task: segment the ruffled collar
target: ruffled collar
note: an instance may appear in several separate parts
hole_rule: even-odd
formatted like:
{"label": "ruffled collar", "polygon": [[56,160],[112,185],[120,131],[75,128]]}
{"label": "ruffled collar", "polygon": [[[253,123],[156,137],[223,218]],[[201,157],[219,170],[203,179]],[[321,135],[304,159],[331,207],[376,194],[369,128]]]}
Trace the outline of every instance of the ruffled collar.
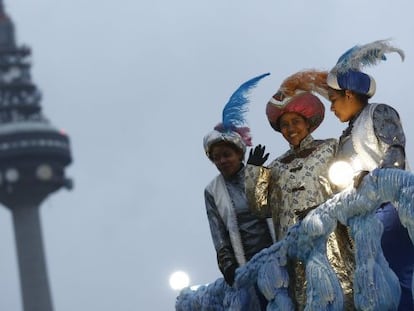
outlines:
{"label": "ruffled collar", "polygon": [[298,148],[294,148],[291,145],[291,149],[282,156],[279,159],[279,161],[286,164],[292,162],[294,159],[299,158],[305,158],[309,156],[312,152],[316,150],[317,146],[318,145],[314,143],[316,142],[310,134],[302,140]]}
{"label": "ruffled collar", "polygon": [[342,140],[350,135],[352,131],[354,123],[358,118],[362,112],[363,111],[371,104],[366,104],[355,116],[351,118],[348,124],[348,126],[342,133],[340,137],[339,141],[343,141]]}
{"label": "ruffled collar", "polygon": [[310,133],[308,136],[307,136],[300,142],[299,147],[296,147],[292,145],[290,145],[290,153],[297,153],[304,149],[306,149],[311,146],[314,141],[314,139]]}

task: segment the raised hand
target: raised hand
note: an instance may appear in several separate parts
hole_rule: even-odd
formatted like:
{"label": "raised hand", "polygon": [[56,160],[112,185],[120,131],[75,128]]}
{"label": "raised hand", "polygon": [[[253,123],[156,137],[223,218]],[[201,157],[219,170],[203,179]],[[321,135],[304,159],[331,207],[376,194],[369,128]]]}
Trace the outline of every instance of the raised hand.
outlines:
{"label": "raised hand", "polygon": [[258,166],[262,166],[267,160],[269,156],[269,152],[265,154],[265,146],[263,146],[259,144],[253,150],[253,147],[250,151],[249,156],[247,162],[247,164],[250,164]]}

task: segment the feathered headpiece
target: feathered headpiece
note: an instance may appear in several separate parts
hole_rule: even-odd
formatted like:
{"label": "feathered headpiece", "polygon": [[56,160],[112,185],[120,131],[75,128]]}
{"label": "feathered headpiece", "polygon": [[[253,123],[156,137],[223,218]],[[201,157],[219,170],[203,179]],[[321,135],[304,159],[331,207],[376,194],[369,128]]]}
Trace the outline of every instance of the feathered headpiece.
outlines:
{"label": "feathered headpiece", "polygon": [[234,144],[245,152],[247,146],[252,146],[251,139],[250,130],[245,119],[245,114],[248,109],[247,104],[249,103],[248,94],[251,89],[254,88],[261,79],[271,74],[270,73],[266,73],[249,80],[241,85],[231,96],[224,108],[222,114],[222,122],[215,126],[214,131],[211,132],[204,137],[203,143],[206,154],[209,156],[210,149],[212,145],[220,141],[226,141]]}
{"label": "feathered headpiece", "polygon": [[300,71],[290,76],[283,81],[279,89],[279,92],[286,97],[293,97],[298,94],[302,92],[315,92],[327,98],[327,93],[328,87],[326,83],[326,80],[328,72],[326,71],[321,71],[313,69],[306,70]]}
{"label": "feathered headpiece", "polygon": [[372,66],[377,65],[379,62],[387,60],[385,54],[392,53],[394,52],[399,54],[403,62],[406,54],[401,49],[391,46],[388,39],[386,40],[379,40],[363,45],[356,45],[347,51],[338,59],[337,63],[330,72],[327,78],[327,82],[330,87],[339,90],[349,89],[357,93],[364,94],[371,98],[375,93],[376,86],[375,81],[370,75],[361,72],[361,69],[367,66]]}
{"label": "feathered headpiece", "polygon": [[320,124],[324,117],[324,106],[320,99],[311,92],[315,92],[327,98],[327,93],[328,87],[326,83],[327,71],[320,71],[312,69],[300,71],[290,76],[283,81],[278,91],[269,101],[266,108],[266,114],[271,125],[275,130],[280,132],[279,119],[284,113],[290,112],[294,112],[299,114],[306,118],[310,124],[310,132],[314,131]]}

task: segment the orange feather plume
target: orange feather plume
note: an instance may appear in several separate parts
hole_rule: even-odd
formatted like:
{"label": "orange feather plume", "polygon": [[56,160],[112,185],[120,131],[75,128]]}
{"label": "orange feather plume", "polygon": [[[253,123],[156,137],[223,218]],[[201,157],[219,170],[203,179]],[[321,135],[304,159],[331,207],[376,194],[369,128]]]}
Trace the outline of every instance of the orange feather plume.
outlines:
{"label": "orange feather plume", "polygon": [[328,71],[322,71],[311,69],[307,70],[300,71],[290,76],[284,80],[280,87],[279,91],[283,93],[287,97],[291,97],[295,95],[300,91],[306,91],[310,92],[312,91],[317,93],[326,98],[328,97],[327,90],[328,92],[328,86],[326,82]]}

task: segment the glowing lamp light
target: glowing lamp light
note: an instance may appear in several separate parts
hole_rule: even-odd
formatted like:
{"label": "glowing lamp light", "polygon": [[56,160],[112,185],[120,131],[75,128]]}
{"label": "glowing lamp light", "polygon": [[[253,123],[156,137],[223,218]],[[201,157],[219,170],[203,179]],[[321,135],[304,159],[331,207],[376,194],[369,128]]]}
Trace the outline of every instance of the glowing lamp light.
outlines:
{"label": "glowing lamp light", "polygon": [[352,166],[348,162],[344,161],[338,161],[334,163],[333,163],[329,169],[328,174],[329,180],[335,185],[341,188],[345,188],[351,184],[353,180],[354,174],[354,170]]}
{"label": "glowing lamp light", "polygon": [[15,168],[8,168],[5,172],[5,180],[11,183],[16,183],[19,179],[20,175],[17,169]]}
{"label": "glowing lamp light", "polygon": [[170,287],[174,290],[180,290],[184,288],[189,286],[190,281],[189,277],[187,273],[182,271],[177,271],[173,273],[172,273],[169,280]]}
{"label": "glowing lamp light", "polygon": [[36,175],[39,179],[44,181],[49,180],[53,177],[53,171],[51,166],[47,164],[42,164],[38,166],[36,170]]}

